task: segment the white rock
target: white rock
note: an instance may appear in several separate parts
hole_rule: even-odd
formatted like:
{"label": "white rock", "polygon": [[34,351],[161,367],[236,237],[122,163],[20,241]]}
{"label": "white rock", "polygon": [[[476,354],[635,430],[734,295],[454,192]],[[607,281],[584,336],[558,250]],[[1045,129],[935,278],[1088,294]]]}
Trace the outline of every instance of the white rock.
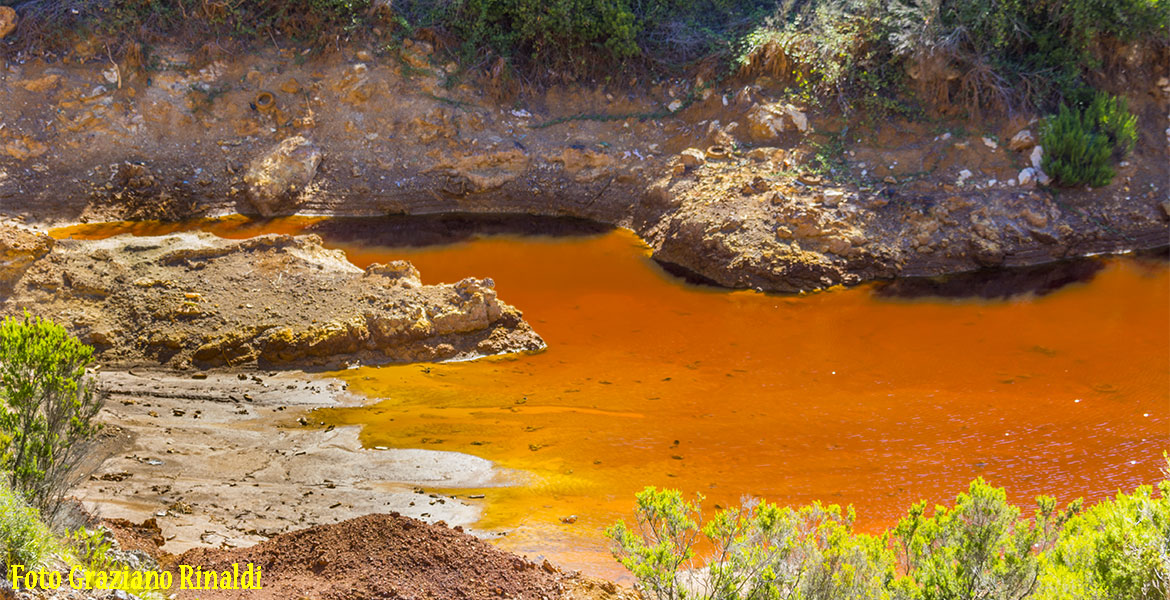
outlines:
{"label": "white rock", "polygon": [[834,207],[839,205],[844,198],[845,192],[841,190],[831,189],[827,189],[823,191],[822,204],[829,207]]}
{"label": "white rock", "polygon": [[672,112],[676,112],[682,108],[683,104],[681,100],[676,99],[669,104],[667,108]]}
{"label": "white rock", "polygon": [[272,216],[280,214],[291,214],[302,199],[301,191],[313,180],[322,159],[322,153],[313,143],[301,136],[289,137],[251,162],[244,178],[250,203],[263,216]]}
{"label": "white rock", "polygon": [[807,132],[809,128],[808,119],[804,112],[797,109],[791,105],[786,105],[785,110],[788,114],[792,122],[800,132]]}
{"label": "white rock", "polygon": [[965,182],[965,180],[970,178],[973,174],[972,172],[966,169],[960,171],[958,179],[958,184],[961,185]]}
{"label": "white rock", "polygon": [[700,150],[696,148],[689,148],[680,152],[679,156],[681,163],[687,168],[693,168],[701,165],[706,162],[705,154]]}
{"label": "white rock", "polygon": [[1034,146],[1030,155],[1030,162],[1033,168],[1040,172],[1042,167],[1043,151],[1043,146]]}
{"label": "white rock", "polygon": [[1032,133],[1029,129],[1024,129],[1014,135],[1009,142],[1008,146],[1011,151],[1023,151],[1031,148],[1036,145],[1036,141]]}
{"label": "white rock", "polygon": [[1020,171],[1018,177],[1019,187],[1033,187],[1036,185],[1037,177],[1037,173],[1035,169],[1031,167],[1029,167]]}
{"label": "white rock", "polygon": [[1051,178],[1045,173],[1041,170],[1037,170],[1037,180],[1040,185],[1048,186],[1051,182]]}
{"label": "white rock", "polygon": [[995,141],[987,137],[982,137],[982,142],[988,147],[993,150],[997,149],[998,145]]}
{"label": "white rock", "polygon": [[520,118],[530,118],[533,116],[529,112],[523,109],[514,110],[510,111],[510,115]]}

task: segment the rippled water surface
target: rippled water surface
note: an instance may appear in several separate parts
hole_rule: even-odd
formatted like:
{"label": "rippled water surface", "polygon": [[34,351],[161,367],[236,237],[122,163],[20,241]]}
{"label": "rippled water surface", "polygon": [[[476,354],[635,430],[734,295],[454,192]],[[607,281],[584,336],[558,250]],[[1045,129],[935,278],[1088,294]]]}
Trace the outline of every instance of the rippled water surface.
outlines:
{"label": "rippled water surface", "polygon": [[[633,235],[617,231],[564,238],[493,237],[428,248],[395,248],[330,237],[359,265],[402,258],[414,261],[426,283],[451,282],[467,276],[492,277],[503,300],[518,307],[550,346],[544,353],[461,363],[360,368],[336,374],[372,401],[364,408],[324,411],[325,421],[361,425],[367,446],[414,447],[468,452],[532,474],[525,486],[485,490],[485,527],[511,530],[501,545],[597,574],[617,574],[600,531],[631,512],[634,492],[649,484],[705,494],[708,506],[733,504],[746,494],[790,505],[820,500],[857,506],[859,529],[874,531],[890,525],[917,499],[945,502],[979,475],[1007,489],[1013,501],[1024,502],[1038,494],[1094,499],[1157,480],[1162,450],[1170,446],[1170,273],[1164,262],[1110,258],[1084,275],[1090,279],[1045,295],[989,300],[890,297],[869,286],[793,298],[688,286],[659,270]],[[237,226],[220,234],[255,233]]]}

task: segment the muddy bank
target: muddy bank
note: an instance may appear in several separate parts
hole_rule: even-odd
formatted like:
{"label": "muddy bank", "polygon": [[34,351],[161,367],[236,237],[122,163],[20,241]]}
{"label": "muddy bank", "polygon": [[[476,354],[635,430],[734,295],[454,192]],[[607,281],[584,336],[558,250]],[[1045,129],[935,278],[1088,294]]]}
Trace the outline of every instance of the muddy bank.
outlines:
{"label": "muddy bank", "polygon": [[264,591],[182,591],[178,598],[287,598],[291,597],[384,598],[449,597],[456,590],[465,598],[634,598],[628,590],[496,549],[478,538],[500,535],[468,530],[479,518],[481,500],[495,488],[521,482],[525,476],[465,454],[426,450],[362,449],[355,427],[325,428],[304,420],[310,409],[354,404],[341,382],[290,372],[241,376],[214,373],[198,379],[167,371],[103,372],[100,384],[111,396],[100,418],[109,425],[102,450],[110,456],[75,493],[89,511],[111,526],[122,550],[144,553],[166,566],[185,564],[211,568],[242,561],[263,566]]}
{"label": "muddy bank", "polygon": [[349,263],[342,252],[323,248],[319,236],[264,236],[244,241],[225,240],[199,232],[149,238],[118,237],[93,241],[55,241],[11,227],[5,234],[7,289],[0,310],[11,315],[26,309],[68,324],[85,342],[95,345],[106,365],[153,365],[173,368],[329,366],[369,363],[429,361],[538,350],[544,345],[517,310],[498,300],[491,280],[465,279],[455,284],[422,286],[417,269],[403,261],[372,265],[363,270]]}
{"label": "muddy bank", "polygon": [[[121,71],[110,81],[108,61],[79,51],[63,60],[9,57],[0,86],[0,216],[38,224],[118,219],[175,219],[232,213],[361,216],[474,213],[570,216],[630,228],[650,244],[658,258],[725,286],[791,291],[905,275],[932,275],[992,266],[1036,264],[1078,255],[1164,245],[1170,234],[1167,217],[1167,93],[1157,61],[1133,67],[1152,75],[1129,93],[1142,132],[1136,150],[1106,189],[1054,192],[1035,185],[1035,124],[1029,115],[969,122],[889,122],[861,125],[785,101],[785,90],[766,77],[731,81],[669,118],[549,121],[581,113],[634,114],[670,107],[696,84],[688,80],[651,82],[635,90],[583,86],[532,91],[507,104],[493,99],[480,81],[449,79],[425,43],[410,43],[401,62],[357,46],[307,60],[295,47],[208,60],[181,48],[157,48],[158,63],[149,71]],[[836,173],[812,173],[829,160]]]}
{"label": "muddy bank", "polygon": [[196,547],[245,547],[276,535],[312,525],[333,523],[372,513],[396,512],[430,522],[443,521],[453,526],[470,526],[479,518],[478,500],[456,495],[440,495],[423,489],[490,488],[522,481],[523,475],[494,468],[489,461],[463,454],[415,449],[364,449],[358,439],[358,427],[327,428],[304,419],[311,409],[354,403],[340,382],[307,377],[299,372],[242,376],[214,373],[199,379],[170,372],[103,372],[100,383],[110,396],[99,418],[113,435],[104,446],[108,458],[74,494],[96,515],[139,522],[153,518],[162,530],[165,551],[177,554]]}

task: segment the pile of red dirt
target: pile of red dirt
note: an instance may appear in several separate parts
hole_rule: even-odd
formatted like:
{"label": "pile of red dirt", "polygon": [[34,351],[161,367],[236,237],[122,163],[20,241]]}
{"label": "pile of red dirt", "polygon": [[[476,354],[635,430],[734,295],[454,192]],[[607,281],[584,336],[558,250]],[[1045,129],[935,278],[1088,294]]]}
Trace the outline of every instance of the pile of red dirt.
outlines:
{"label": "pile of red dirt", "polygon": [[[302,598],[359,600],[366,599],[552,599],[578,596],[567,591],[578,587],[576,578],[565,575],[546,561],[542,566],[500,550],[458,529],[429,525],[394,513],[369,515],[336,524],[318,526],[278,536],[250,548],[223,550],[201,548],[186,552],[168,565],[175,573],[174,591],[180,598],[268,600]],[[235,562],[243,569],[249,562],[262,569],[261,590],[179,590],[179,565],[189,565],[207,571],[231,570]],[[622,594],[615,588],[606,592]]]}

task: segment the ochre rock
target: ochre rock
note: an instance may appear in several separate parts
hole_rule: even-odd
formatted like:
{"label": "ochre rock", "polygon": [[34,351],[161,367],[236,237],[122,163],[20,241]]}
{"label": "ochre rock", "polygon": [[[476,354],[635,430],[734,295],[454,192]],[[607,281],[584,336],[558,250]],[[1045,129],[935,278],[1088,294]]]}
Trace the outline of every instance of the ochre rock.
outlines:
{"label": "ochre rock", "polygon": [[303,198],[303,192],[312,180],[322,159],[322,153],[313,143],[301,136],[295,136],[284,140],[274,148],[254,160],[250,165],[244,178],[250,203],[263,216],[293,213]]}
{"label": "ochre rock", "polygon": [[15,10],[8,6],[0,6],[0,39],[2,39],[14,31],[17,23],[17,18]]}
{"label": "ochre rock", "polygon": [[45,255],[53,248],[54,240],[46,235],[34,232],[10,225],[0,223],[0,289],[7,288],[28,269],[31,264]]}

